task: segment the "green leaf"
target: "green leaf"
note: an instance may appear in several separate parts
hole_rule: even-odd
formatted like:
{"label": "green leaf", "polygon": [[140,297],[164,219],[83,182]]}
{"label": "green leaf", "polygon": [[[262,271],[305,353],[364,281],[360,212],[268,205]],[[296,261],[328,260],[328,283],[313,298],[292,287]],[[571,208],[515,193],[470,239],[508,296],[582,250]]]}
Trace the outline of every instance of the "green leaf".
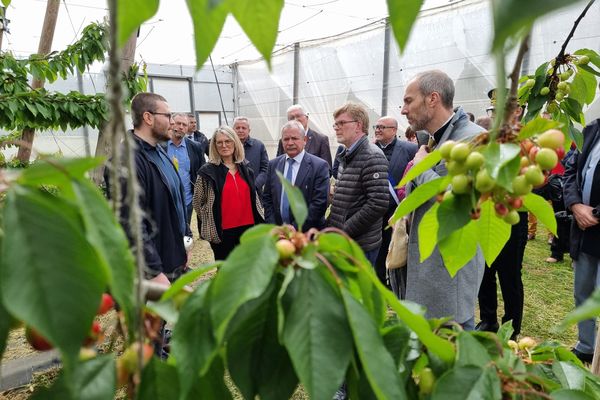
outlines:
{"label": "green leaf", "polygon": [[477,233],[478,233],[476,221],[472,221],[465,226],[454,232],[449,236],[440,241],[438,245],[441,254],[444,261],[444,264],[451,277],[454,277],[459,270],[463,267],[476,255],[478,241]]}
{"label": "green leaf", "polygon": [[229,10],[225,2],[223,1],[216,4],[210,0],[187,0],[188,9],[192,18],[194,29],[194,34],[196,57],[196,68],[200,69],[208,59],[219,37]]}
{"label": "green leaf", "polygon": [[560,126],[560,122],[540,117],[537,117],[524,125],[521,129],[518,136],[518,140],[522,140],[542,133],[549,129],[556,128]]}
{"label": "green leaf", "polygon": [[221,358],[217,356],[214,360],[206,374],[202,376],[196,383],[192,392],[188,399],[210,399],[229,400],[233,398],[231,393],[225,381],[225,367]]}
{"label": "green leaf", "polygon": [[104,355],[100,355],[94,358],[79,364],[76,369],[74,378],[75,386],[74,392],[79,400],[100,400],[104,399],[108,400],[114,397],[116,384],[115,363],[115,359],[113,354],[108,354]]}
{"label": "green leaf", "polygon": [[496,184],[508,190],[512,190],[512,183],[514,179],[517,175],[520,169],[520,158],[521,157],[517,156],[510,161],[499,170],[497,179]]}
{"label": "green leaf", "polygon": [[435,248],[437,242],[439,226],[438,218],[438,214],[439,203],[436,202],[423,216],[418,226],[418,237],[423,238],[430,238],[427,240],[418,240],[420,259],[421,263],[430,257]]}
{"label": "green leaf", "polygon": [[204,282],[194,291],[183,305],[178,319],[173,331],[171,346],[172,354],[176,361],[181,387],[181,398],[185,398],[192,388],[194,383],[198,379],[198,375],[205,372],[209,367],[217,351],[217,344],[213,334],[208,297],[209,282]]}
{"label": "green leaf", "polygon": [[17,186],[8,192],[4,209],[4,230],[12,233],[4,238],[0,268],[0,283],[3,303],[11,314],[35,328],[61,351],[65,357],[63,361],[68,369],[72,368],[84,338],[88,335],[99,301],[108,281],[104,268],[95,251],[86,239],[81,222],[81,218],[73,204],[62,199],[33,189]]}
{"label": "green leaf", "polygon": [[440,377],[435,386],[430,400],[498,400],[502,399],[501,386],[495,367],[491,366],[485,369],[480,367],[470,366],[463,366],[450,369]]}
{"label": "green leaf", "polygon": [[582,104],[591,104],[594,100],[596,93],[597,81],[594,75],[580,68],[575,75],[570,85],[570,92],[568,98],[572,98],[576,100]]}
{"label": "green leaf", "polygon": [[129,248],[129,243],[125,234],[98,188],[87,179],[85,178],[72,181],[76,200],[82,215],[87,239],[94,248],[103,264],[105,269],[109,275],[109,283],[112,293],[120,307],[125,313],[130,324],[134,321],[134,298],[133,291],[135,268],[133,256]]}
{"label": "green leaf", "polygon": [[4,7],[8,7],[10,5],[11,1],[12,0],[2,0],[2,5],[3,3]]}
{"label": "green leaf", "polygon": [[117,1],[118,46],[122,47],[130,37],[140,26],[144,22],[148,20],[158,12],[159,0],[128,0],[126,1]]}
{"label": "green leaf", "polygon": [[585,71],[593,75],[600,77],[600,72],[596,70],[588,65],[579,65],[578,68],[579,69],[583,71]]}
{"label": "green leaf", "polygon": [[478,229],[478,236],[479,244],[481,248],[486,262],[489,267],[497,257],[507,241],[509,240],[511,233],[511,226],[498,217],[495,212],[494,203],[490,198],[480,205],[481,212],[479,220],[477,221]]}
{"label": "green leaf", "polygon": [[579,389],[583,390],[585,386],[585,374],[583,369],[569,362],[560,361],[556,361],[552,363],[552,370],[561,383],[562,387],[572,389]]}
{"label": "green leaf", "polygon": [[[595,51],[590,49],[584,48],[583,48],[574,52],[573,54],[578,55],[586,55],[590,58],[590,63],[594,65],[599,68],[600,68],[600,55]],[[577,66],[580,67],[582,66]]]}
{"label": "green leaf", "polygon": [[[6,346],[6,343],[8,336],[10,328],[10,323],[12,318],[4,306],[1,301],[2,296],[0,292],[0,359],[1,359]],[[1,243],[0,246],[1,248]]]}
{"label": "green leaf", "polygon": [[363,368],[373,391],[378,398],[389,399],[406,399],[407,397],[404,387],[401,382],[395,366],[395,362],[385,347],[383,340],[377,326],[372,318],[362,305],[354,298],[346,288],[342,287],[342,296],[352,332],[357,352]]}
{"label": "green leaf", "polygon": [[560,389],[551,393],[550,396],[553,400],[593,400],[597,398],[586,393],[580,390],[566,389]]}
{"label": "green leaf", "polygon": [[560,109],[564,110],[569,117],[574,121],[578,123],[584,125],[585,123],[582,108],[583,110],[583,105],[576,100],[570,97],[566,97],[560,104]]}
{"label": "green leaf", "polygon": [[320,269],[313,270],[302,270],[291,284],[298,287],[296,294],[286,319],[283,334],[283,343],[287,349],[297,374],[310,397],[314,399],[330,399],[342,383],[352,355],[352,338],[346,314],[338,293],[326,280],[321,274]]}
{"label": "green leaf", "polygon": [[161,302],[167,301],[180,292],[185,286],[193,283],[205,274],[217,268],[222,264],[222,260],[214,263],[198,268],[186,273],[179,278],[174,282],[171,285],[163,294],[160,299]]}
{"label": "green leaf", "polygon": [[293,185],[285,178],[281,172],[276,171],[278,177],[284,189],[285,194],[287,197],[289,202],[290,208],[298,227],[298,231],[302,231],[302,226],[306,220],[308,213],[308,209],[301,190]]}
{"label": "green leaf", "polygon": [[423,204],[428,201],[441,192],[445,191],[451,180],[451,177],[445,176],[433,180],[418,186],[399,204],[392,217],[392,223],[395,223],[399,219],[413,211]]}
{"label": "green leaf", "polygon": [[248,37],[270,66],[271,55],[278,33],[280,15],[284,4],[284,0],[237,0],[230,3],[232,13]]}
{"label": "green leaf", "polygon": [[592,318],[596,318],[600,313],[600,289],[596,289],[590,297],[582,304],[574,310],[569,313],[562,322],[560,326],[561,329],[564,329],[568,326],[581,321]]}
{"label": "green leaf", "polygon": [[519,145],[511,143],[504,143],[500,144],[496,143],[490,143],[486,149],[482,153],[485,158],[485,167],[494,179],[498,178],[501,168],[519,156],[521,149]]}
{"label": "green leaf", "polygon": [[423,0],[407,0],[403,1],[387,0],[389,18],[389,22],[392,27],[396,41],[403,52],[406,47],[412,27],[417,18],[419,12],[422,6]]}
{"label": "green leaf", "polygon": [[41,160],[23,171],[17,180],[19,184],[32,186],[47,185],[56,185],[60,187],[70,183],[71,178],[84,178],[87,171],[100,165],[104,162],[104,157],[97,157],[93,158],[61,158]]}
{"label": "green leaf", "polygon": [[142,372],[141,382],[138,386],[138,390],[136,398],[139,400],[153,400],[176,399],[179,397],[179,382],[177,378],[177,372],[174,366],[168,364],[160,361],[157,357],[152,357],[151,361],[148,363]]}
{"label": "green leaf", "polygon": [[473,336],[470,332],[463,331],[459,333],[457,340],[457,355],[456,366],[462,367],[472,365],[470,366],[484,367],[492,361],[485,347],[476,339]]}
{"label": "green leaf", "polygon": [[242,304],[260,296],[268,286],[274,273],[279,257],[274,244],[275,238],[264,236],[249,241],[242,245],[237,246],[227,259],[212,282],[210,294],[212,306],[211,311],[211,317],[215,330],[217,342],[221,343],[225,334],[228,323]]}
{"label": "green leaf", "polygon": [[438,232],[437,241],[440,242],[454,232],[468,224],[471,220],[470,213],[472,206],[470,195],[455,195],[443,200],[440,204],[437,214],[439,227]]}
{"label": "green leaf", "polygon": [[551,205],[542,197],[532,193],[530,193],[523,197],[523,203],[525,207],[537,217],[539,221],[545,225],[554,235],[556,235],[557,223],[554,215],[554,211]]}
{"label": "green leaf", "polygon": [[253,399],[258,395],[260,399],[270,400],[287,399],[291,397],[298,383],[298,379],[295,373],[287,351],[278,341],[278,314],[276,300],[278,295],[274,279],[270,288],[259,298],[249,303],[259,303],[248,307],[245,311],[246,305],[242,306],[234,319],[235,329],[228,333],[227,345],[228,369],[233,380],[246,399]]}
{"label": "green leaf", "polygon": [[519,0],[504,0],[493,2],[494,36],[492,47],[492,51],[502,51],[508,39],[514,36],[518,33],[522,34],[529,29],[535,20],[552,11],[576,2],[572,0],[530,0],[526,2]]}
{"label": "green leaf", "polygon": [[411,168],[402,179],[397,186],[398,188],[404,186],[418,176],[424,172],[430,169],[436,165],[440,162],[442,158],[439,150],[435,150],[429,154],[418,163]]}

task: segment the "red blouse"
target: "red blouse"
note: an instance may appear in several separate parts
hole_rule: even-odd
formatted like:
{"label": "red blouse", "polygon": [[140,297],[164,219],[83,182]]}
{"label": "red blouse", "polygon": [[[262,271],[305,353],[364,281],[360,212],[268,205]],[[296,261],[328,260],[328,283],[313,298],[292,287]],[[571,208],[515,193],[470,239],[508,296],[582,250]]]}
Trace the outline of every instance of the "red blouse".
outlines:
{"label": "red blouse", "polygon": [[222,229],[227,229],[254,224],[254,220],[251,200],[250,189],[247,183],[237,170],[234,175],[228,172],[226,178],[221,198],[221,203]]}

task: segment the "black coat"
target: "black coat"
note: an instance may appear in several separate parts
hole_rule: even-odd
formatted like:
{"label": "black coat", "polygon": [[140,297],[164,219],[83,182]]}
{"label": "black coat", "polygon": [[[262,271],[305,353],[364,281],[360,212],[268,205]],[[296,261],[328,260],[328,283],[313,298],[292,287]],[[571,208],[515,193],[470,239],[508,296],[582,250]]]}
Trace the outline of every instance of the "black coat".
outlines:
{"label": "black coat", "polygon": [[[146,274],[149,278],[163,273],[171,280],[176,279],[183,271],[187,258],[174,201],[167,182],[159,167],[151,158],[149,151],[164,151],[159,147],[154,147],[133,134],[135,145],[134,155],[137,179],[140,189],[140,207],[143,213],[142,228],[142,237],[144,244],[144,255],[147,268]],[[130,207],[126,200],[127,192],[127,185],[122,181],[121,188],[122,199],[121,204],[120,221],[130,241],[132,240],[131,230],[128,223],[130,211]],[[109,188],[110,171],[107,167],[105,171],[105,179]],[[184,199],[183,187],[180,187],[182,200]],[[185,203],[183,207],[185,211]]]}
{"label": "black coat", "polygon": [[340,163],[336,185],[328,221],[329,226],[335,227],[343,230],[360,245],[364,252],[378,249],[381,244],[382,236],[381,230],[383,217],[388,208],[389,200],[389,186],[387,174],[389,164],[384,154],[376,145],[369,142],[365,135],[359,141],[354,148],[339,155]]}
{"label": "black coat", "polygon": [[[405,169],[407,165],[414,157],[419,147],[414,143],[412,143],[398,139],[396,139],[393,152],[390,161],[389,159],[388,179],[393,187],[395,188],[402,178]],[[389,215],[395,211],[397,205],[394,199],[390,192],[388,215]]]}
{"label": "black coat", "polygon": [[[567,164],[565,169],[564,178],[564,187],[563,191],[565,206],[569,211],[573,204],[583,203],[582,196],[582,191],[583,187],[582,182],[582,171],[593,147],[600,138],[600,118],[585,127],[583,131],[584,141],[581,152],[577,151]],[[576,260],[580,252],[584,252],[595,257],[600,257],[600,223],[583,231],[579,227],[574,218],[571,228],[570,253],[572,258]],[[600,207],[600,166],[597,166],[593,177],[590,201],[590,206],[595,207]]]}

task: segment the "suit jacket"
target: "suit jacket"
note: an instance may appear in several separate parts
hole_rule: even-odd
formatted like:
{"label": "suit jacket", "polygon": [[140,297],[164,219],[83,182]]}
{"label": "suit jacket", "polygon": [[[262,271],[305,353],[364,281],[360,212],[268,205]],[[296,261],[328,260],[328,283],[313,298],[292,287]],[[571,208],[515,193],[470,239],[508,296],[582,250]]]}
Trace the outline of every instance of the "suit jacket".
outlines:
{"label": "suit jacket", "polygon": [[[398,139],[396,139],[393,152],[389,162],[388,179],[393,187],[395,188],[402,178],[405,169],[407,165],[414,157],[419,147],[414,143],[412,143]],[[397,205],[394,199],[390,192],[390,202],[388,210],[392,212],[396,209]]]}
{"label": "suit jacket", "polygon": [[[564,196],[565,207],[569,210],[573,204],[583,203],[582,196],[583,182],[583,177],[582,172],[588,158],[594,146],[600,139],[600,119],[597,119],[585,127],[583,131],[584,141],[583,146],[580,152],[578,151],[570,158],[565,167],[563,192]],[[581,251],[596,257],[600,257],[600,224],[589,228],[584,231],[580,229],[574,219],[571,226],[570,245],[570,253],[572,258],[576,260]],[[600,207],[600,166],[597,166],[594,173],[592,184],[590,202],[589,206],[596,207]]]}
{"label": "suit jacket", "polygon": [[249,165],[255,177],[255,186],[260,197],[262,197],[263,186],[264,186],[266,179],[266,174],[269,161],[265,146],[260,140],[250,137],[244,142],[245,158],[249,163]]}
{"label": "suit jacket", "polygon": [[[479,249],[474,257],[452,278],[445,267],[437,245],[429,258],[420,263],[419,240],[431,240],[431,238],[418,238],[418,226],[424,215],[435,202],[435,196],[414,211],[411,218],[411,229],[409,238],[406,295],[406,299],[427,307],[426,318],[433,318],[452,317],[457,323],[463,323],[473,317],[479,289],[483,276],[485,265],[483,255]],[[484,129],[470,122],[465,112],[459,106],[437,145],[447,140],[453,140],[457,141],[467,139],[480,133]],[[445,163],[442,162],[421,174],[406,186],[408,191],[417,186],[447,174]]]}
{"label": "suit jacket", "polygon": [[[328,163],[329,169],[333,168],[332,167],[332,159],[331,152],[329,144],[329,139],[327,136],[313,130],[309,128],[307,132],[307,142],[305,146],[305,151],[320,158],[324,160]],[[277,156],[284,154],[283,147],[281,139],[280,138],[278,145]]]}
{"label": "suit jacket", "polygon": [[[325,219],[324,217],[327,205],[329,186],[329,169],[327,163],[323,160],[306,152],[298,171],[294,186],[298,187],[301,191],[308,207],[308,215],[303,227],[303,231],[313,228],[322,229],[325,225]],[[281,210],[281,203],[282,185],[276,173],[277,170],[283,174],[286,160],[286,155],[282,155],[269,162],[266,182],[264,187],[263,200],[265,212],[265,219],[267,223],[282,224]]]}

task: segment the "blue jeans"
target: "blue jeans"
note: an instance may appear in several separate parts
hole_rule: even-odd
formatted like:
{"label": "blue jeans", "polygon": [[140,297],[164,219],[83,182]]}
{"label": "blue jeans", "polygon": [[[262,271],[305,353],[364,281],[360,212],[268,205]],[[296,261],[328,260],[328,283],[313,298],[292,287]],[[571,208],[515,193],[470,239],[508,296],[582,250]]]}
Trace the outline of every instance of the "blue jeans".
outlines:
{"label": "blue jeans", "polygon": [[373,266],[375,265],[379,251],[379,247],[373,250],[367,251],[364,254],[367,259],[371,264]]}
{"label": "blue jeans", "polygon": [[[600,267],[600,259],[584,253],[580,253],[577,260],[572,262],[575,271],[574,278],[574,289],[575,305],[579,306],[589,298],[596,288],[600,287],[600,274],[597,272]],[[578,323],[578,341],[574,348],[583,353],[590,354],[594,354],[594,350],[596,331],[596,318],[587,320]]]}

